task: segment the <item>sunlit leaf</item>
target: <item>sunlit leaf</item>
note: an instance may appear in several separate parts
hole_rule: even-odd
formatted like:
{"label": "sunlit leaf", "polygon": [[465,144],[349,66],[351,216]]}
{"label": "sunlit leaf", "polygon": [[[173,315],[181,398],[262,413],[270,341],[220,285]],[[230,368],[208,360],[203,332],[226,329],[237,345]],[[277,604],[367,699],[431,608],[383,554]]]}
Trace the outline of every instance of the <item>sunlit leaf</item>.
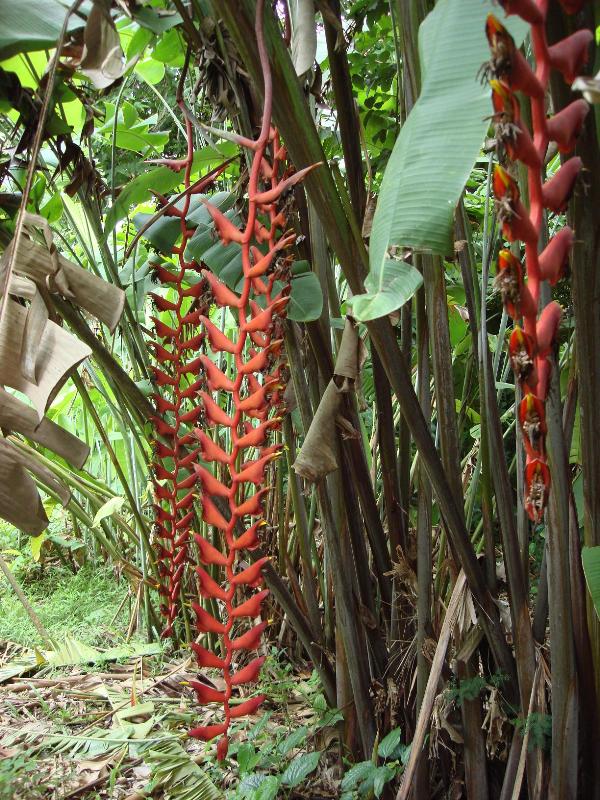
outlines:
{"label": "sunlit leaf", "polygon": [[[453,253],[452,221],[455,208],[481,147],[489,122],[491,104],[489,87],[478,78],[481,65],[490,58],[484,27],[487,13],[498,13],[498,6],[490,0],[440,0],[419,29],[419,46],[423,75],[423,84],[421,94],[400,132],[384,175],[372,226],[370,245],[370,271],[378,275],[381,271],[391,245],[408,246],[444,255]],[[527,30],[527,26],[514,15],[503,21],[520,45]]]}

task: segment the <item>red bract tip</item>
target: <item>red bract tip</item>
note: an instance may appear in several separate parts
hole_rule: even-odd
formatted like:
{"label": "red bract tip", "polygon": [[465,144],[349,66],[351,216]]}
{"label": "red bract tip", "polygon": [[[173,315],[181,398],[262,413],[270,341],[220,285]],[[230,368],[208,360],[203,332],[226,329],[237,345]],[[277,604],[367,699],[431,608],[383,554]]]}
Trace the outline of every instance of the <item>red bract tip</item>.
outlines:
{"label": "red bract tip", "polygon": [[232,354],[236,353],[237,347],[226,335],[205,316],[202,315],[200,318],[203,323],[208,335],[210,346],[213,352],[228,352]]}
{"label": "red bract tip", "polygon": [[563,153],[571,151],[575,146],[578,137],[590,107],[584,99],[578,99],[573,102],[549,119],[547,121],[547,131],[549,139],[556,141],[559,151]]}
{"label": "red bract tip", "polygon": [[562,73],[566,82],[570,85],[588,63],[590,46],[595,39],[591,30],[581,29],[548,48],[548,54],[551,65]]}
{"label": "red bract tip", "polygon": [[518,15],[527,22],[533,25],[540,24],[545,20],[540,10],[534,0],[499,0],[500,4],[507,15]]}
{"label": "red bract tip", "polygon": [[189,731],[189,736],[207,741],[208,741],[224,733],[227,727],[226,723],[221,724],[197,727]]}
{"label": "red bract tip", "polygon": [[228,523],[212,501],[205,494],[202,499],[202,504],[203,508],[202,519],[208,524],[218,528],[223,531],[228,530]]}
{"label": "red bract tip", "polygon": [[241,305],[241,299],[223,283],[211,272],[208,270],[202,270],[203,275],[209,284],[217,303],[222,306],[227,306],[239,308]]}
{"label": "red bract tip", "polygon": [[576,156],[570,159],[563,164],[551,179],[546,182],[542,188],[542,198],[544,206],[551,211],[559,213],[565,210],[574,189],[575,183],[582,166],[582,159]]}
{"label": "red bract tip", "polygon": [[222,761],[226,758],[228,750],[229,738],[224,735],[220,740],[217,746],[217,760]]}
{"label": "red bract tip", "polygon": [[487,18],[486,25],[486,33],[491,52],[491,59],[489,65],[485,68],[485,73],[499,79],[506,81],[513,91],[522,91],[531,97],[540,98],[544,96],[544,89],[516,45],[511,35],[495,16],[490,14]]}
{"label": "red bract tip", "polygon": [[195,534],[194,537],[199,549],[201,561],[206,564],[213,564],[221,566],[226,566],[228,563],[227,559],[224,555],[205,539],[198,534]]}
{"label": "red bract tip", "polygon": [[502,225],[503,234],[508,241],[522,240],[529,243],[537,241],[537,236],[527,212],[520,199],[520,193],[516,182],[508,172],[499,165],[494,168],[493,183],[497,212]]}
{"label": "red bract tip", "polygon": [[231,679],[231,684],[232,686],[255,682],[258,678],[262,666],[265,660],[265,656],[259,656],[251,661],[248,665],[234,674]]}
{"label": "red bract tip", "polygon": [[535,459],[526,463],[525,474],[525,508],[528,515],[533,522],[537,524],[542,520],[544,509],[546,505],[550,486],[550,472],[545,462],[539,459]]}
{"label": "red bract tip", "polygon": [[213,616],[196,603],[192,601],[192,607],[196,616],[196,620],[197,628],[200,633],[205,633],[209,632],[222,635],[227,631],[224,625],[216,620]]}
{"label": "red bract tip", "polygon": [[266,556],[260,559],[259,559],[248,567],[240,572],[234,575],[231,581],[232,584],[237,586],[242,584],[249,585],[254,584],[259,577],[265,564],[269,562],[270,558]]}
{"label": "red bract tip", "polygon": [[232,651],[247,650],[255,650],[259,646],[263,632],[267,626],[267,622],[263,621],[258,624],[242,635],[230,641]]}
{"label": "red bract tip", "polygon": [[541,275],[543,279],[549,281],[550,285],[555,285],[558,280],[564,275],[568,262],[569,255],[574,239],[574,235],[572,229],[568,225],[559,231],[550,241],[539,257],[539,267]]}
{"label": "red bract tip", "polygon": [[553,300],[544,308],[536,325],[536,337],[537,341],[538,355],[543,356],[547,355],[552,348],[555,341],[559,326],[562,313],[560,305]]}
{"label": "red bract tip", "polygon": [[260,612],[260,608],[262,601],[269,595],[269,590],[266,589],[254,595],[248,600],[231,610],[231,616],[236,618],[243,617],[256,617]]}
{"label": "red bract tip", "polygon": [[206,207],[213,220],[216,229],[224,246],[233,242],[242,243],[243,239],[243,234],[222,212],[209,202],[203,199],[202,201]]}
{"label": "red bract tip", "polygon": [[229,488],[222,483],[209,472],[206,468],[194,462],[193,467],[202,484],[203,490],[207,492],[209,495],[213,495],[225,497],[229,497],[230,492]]}
{"label": "red bract tip", "polygon": [[231,718],[238,718],[255,713],[258,708],[265,699],[265,695],[258,695],[258,696],[230,708],[230,714]]}

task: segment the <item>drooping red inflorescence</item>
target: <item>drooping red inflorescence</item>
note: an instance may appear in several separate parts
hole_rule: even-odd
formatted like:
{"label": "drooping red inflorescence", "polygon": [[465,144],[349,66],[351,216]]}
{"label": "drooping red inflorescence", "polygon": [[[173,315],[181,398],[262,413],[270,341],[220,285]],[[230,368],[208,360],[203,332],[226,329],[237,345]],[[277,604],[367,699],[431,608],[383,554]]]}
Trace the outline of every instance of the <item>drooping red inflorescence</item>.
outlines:
{"label": "drooping red inflorescence", "polygon": [[156,411],[153,421],[155,430],[154,459],[152,466],[155,516],[154,530],[161,582],[159,590],[163,598],[160,610],[166,621],[162,637],[170,637],[180,608],[179,597],[185,569],[189,559],[190,529],[195,513],[192,507],[195,493],[196,477],[193,466],[199,452],[198,444],[191,432],[203,410],[196,398],[203,381],[203,363],[197,352],[205,336],[201,328],[201,320],[207,311],[210,298],[200,265],[185,259],[186,245],[196,230],[187,221],[192,194],[202,193],[221,174],[225,165],[215,169],[201,181],[191,186],[190,177],[193,164],[193,133],[191,125],[187,120],[187,151],[186,158],[162,160],[172,169],[184,172],[183,181],[186,193],[178,205],[170,205],[162,198],[166,215],[180,219],[180,236],[172,251],[177,263],[175,270],[167,263],[154,265],[154,277],[161,286],[172,289],[176,297],[171,300],[156,292],[150,293],[157,314],[153,316],[154,338],[151,344],[157,364],[152,367],[155,390],[152,396]]}
{"label": "drooping red inflorescence", "polygon": [[[558,303],[550,302],[538,316],[541,282],[546,280],[553,286],[564,274],[574,237],[573,231],[566,226],[553,236],[540,254],[539,244],[545,212],[558,213],[564,212],[583,164],[577,156],[566,160],[552,178],[544,182],[543,166],[549,142],[555,141],[561,154],[573,149],[589,108],[584,100],[576,100],[550,118],[546,118],[545,95],[552,68],[560,71],[568,83],[573,82],[577,72],[587,61],[589,44],[593,37],[591,31],[579,31],[549,48],[546,41],[545,22],[548,0],[499,0],[506,13],[519,15],[530,24],[535,66],[533,71],[518,49],[509,33],[495,16],[489,15],[485,26],[492,56],[485,73],[490,74],[499,157],[505,164],[495,166],[493,185],[503,235],[511,243],[522,242],[524,246],[524,265],[514,253],[506,249],[500,250],[496,283],[508,313],[516,323],[509,340],[509,357],[523,394],[518,413],[526,457],[525,480],[525,508],[532,521],[540,522],[550,489],[550,475],[546,460],[546,427],[545,407],[550,375],[549,357],[555,344],[562,312]],[[529,209],[522,203],[517,182],[511,173],[511,163],[517,159],[527,166]],[[531,105],[532,135],[522,119],[517,90],[528,96]],[[567,12],[577,11],[584,3],[562,1]]]}
{"label": "drooping red inflorescence", "polygon": [[297,238],[287,225],[294,187],[312,167],[292,173],[286,169],[286,150],[271,123],[272,90],[270,69],[262,32],[264,3],[259,0],[256,13],[256,35],[264,79],[264,103],[261,132],[256,140],[245,142],[252,154],[245,225],[239,228],[209,201],[206,206],[222,244],[238,243],[241,250],[243,278],[235,292],[207,269],[202,272],[214,305],[228,309],[238,323],[232,336],[226,335],[210,318],[207,310],[199,317],[210,351],[219,357],[218,364],[208,355],[201,356],[207,386],[199,392],[205,425],[195,430],[202,462],[194,465],[201,491],[203,521],[215,532],[211,541],[197,533],[195,538],[201,563],[196,568],[199,594],[216,600],[221,614],[217,617],[194,602],[197,632],[217,634],[221,647],[218,655],[199,645],[192,646],[200,667],[215,667],[223,671],[225,690],[215,690],[197,681],[193,685],[200,703],[217,703],[223,706],[223,722],[191,729],[190,735],[207,741],[220,736],[216,753],[221,760],[228,751],[230,721],[254,712],[264,698],[260,696],[244,700],[234,697],[235,687],[256,682],[264,659],[261,655],[242,666],[244,653],[258,649],[266,622],[259,622],[247,629],[248,621],[259,617],[268,590],[259,590],[266,558],[250,563],[244,553],[258,547],[260,530],[265,525],[263,509],[270,488],[267,484],[267,467],[280,453],[281,445],[268,443],[269,434],[279,427],[283,396],[283,320],[289,300],[292,257],[285,254]]}

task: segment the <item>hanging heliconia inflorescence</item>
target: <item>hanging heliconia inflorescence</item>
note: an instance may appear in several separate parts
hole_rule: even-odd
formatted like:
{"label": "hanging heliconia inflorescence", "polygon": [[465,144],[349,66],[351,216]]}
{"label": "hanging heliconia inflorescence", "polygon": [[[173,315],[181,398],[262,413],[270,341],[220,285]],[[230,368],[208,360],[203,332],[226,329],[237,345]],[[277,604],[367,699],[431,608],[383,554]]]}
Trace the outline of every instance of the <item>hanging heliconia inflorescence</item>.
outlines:
{"label": "hanging heliconia inflorescence", "polygon": [[202,193],[223,170],[224,166],[212,171],[203,181],[191,186],[190,177],[193,161],[193,134],[191,123],[187,119],[187,157],[178,160],[168,159],[162,162],[177,171],[184,171],[184,185],[187,193],[178,204],[171,205],[163,198],[158,199],[165,208],[164,215],[180,218],[181,232],[179,242],[172,250],[179,268],[171,271],[166,264],[153,266],[153,278],[163,286],[173,289],[176,297],[170,300],[156,293],[150,294],[157,313],[170,314],[170,325],[153,315],[154,339],[151,344],[157,363],[152,369],[156,392],[152,396],[156,410],[153,422],[155,430],[153,476],[156,551],[161,581],[160,592],[162,596],[161,611],[165,619],[163,638],[173,635],[173,624],[180,607],[179,597],[184,571],[189,558],[190,528],[195,513],[193,503],[196,490],[196,477],[193,467],[199,449],[192,430],[203,409],[196,401],[201,383],[202,360],[196,354],[204,337],[200,324],[210,301],[207,282],[201,276],[199,264],[185,260],[186,245],[196,229],[188,226],[187,220],[192,194]]}
{"label": "hanging heliconia inflorescence", "polygon": [[[281,444],[267,444],[269,433],[279,426],[283,400],[282,367],[283,319],[289,299],[292,258],[285,253],[295,243],[295,233],[287,228],[292,189],[312,167],[293,173],[286,172],[286,150],[271,123],[272,82],[263,33],[264,1],[258,0],[256,14],[256,37],[264,81],[264,104],[260,134],[256,140],[235,136],[235,141],[252,152],[245,226],[241,229],[209,202],[205,202],[223,246],[236,242],[241,248],[243,279],[235,292],[208,270],[202,270],[215,305],[229,310],[238,323],[232,338],[227,337],[204,313],[199,317],[212,352],[220,355],[219,365],[207,355],[200,356],[206,376],[206,390],[200,390],[205,426],[195,429],[203,462],[214,465],[214,472],[202,464],[194,465],[202,490],[203,521],[217,534],[212,542],[197,533],[195,537],[202,565],[196,566],[200,595],[219,601],[220,619],[214,616],[197,603],[193,603],[198,633],[218,635],[221,646],[218,655],[198,644],[192,644],[199,666],[222,670],[225,690],[217,690],[197,681],[191,682],[201,703],[220,703],[224,710],[222,723],[193,728],[190,735],[206,740],[221,736],[216,753],[221,760],[228,750],[228,732],[231,720],[254,712],[264,699],[261,695],[238,703],[233,697],[235,687],[256,681],[264,659],[258,656],[238,668],[242,653],[258,649],[266,622],[259,622],[248,629],[246,621],[258,618],[268,590],[254,591],[262,582],[261,571],[267,558],[245,563],[243,553],[257,547],[263,520],[263,505],[270,488],[265,485],[267,465],[280,453]],[[215,580],[215,570],[221,571],[222,580]]]}
{"label": "hanging heliconia inflorescence", "polygon": [[[541,284],[545,280],[552,286],[564,275],[574,238],[573,230],[564,226],[539,253],[546,211],[555,214],[564,213],[582,165],[580,157],[573,157],[565,161],[552,178],[544,182],[544,163],[549,143],[553,140],[562,154],[572,151],[588,110],[586,102],[579,98],[551,117],[546,117],[546,95],[551,69],[557,69],[570,84],[587,61],[592,31],[581,30],[551,46],[547,44],[545,26],[548,0],[499,0],[506,13],[520,15],[531,27],[531,42],[536,67],[533,71],[504,26],[492,14],[487,18],[486,31],[491,51],[491,59],[487,68],[491,83],[499,158],[505,164],[495,166],[493,181],[498,216],[504,238],[511,243],[521,241],[524,246],[524,262],[508,248],[499,252],[496,284],[502,295],[507,312],[516,323],[509,340],[509,354],[514,372],[523,394],[518,413],[526,455],[525,480],[525,507],[530,518],[537,523],[542,518],[550,486],[550,475],[547,463],[545,403],[548,391],[551,366],[548,358],[555,344],[561,315],[561,307],[553,300],[538,314]],[[511,171],[511,162],[518,160],[527,167],[529,210],[521,200],[517,182]],[[517,91],[528,97],[531,105],[532,135],[523,119]],[[582,7],[583,2],[561,0],[566,11],[572,13]]]}

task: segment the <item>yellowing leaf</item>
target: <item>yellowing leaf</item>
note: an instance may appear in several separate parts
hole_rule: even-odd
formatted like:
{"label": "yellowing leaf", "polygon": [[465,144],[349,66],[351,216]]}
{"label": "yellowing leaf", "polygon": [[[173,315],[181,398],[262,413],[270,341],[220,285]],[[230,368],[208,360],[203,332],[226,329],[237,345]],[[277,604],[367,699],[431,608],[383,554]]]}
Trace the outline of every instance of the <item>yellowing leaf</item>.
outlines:
{"label": "yellowing leaf", "polygon": [[124,503],[124,497],[116,496],[109,499],[96,513],[93,522],[93,527],[98,527],[101,521],[106,518],[119,511]]}

